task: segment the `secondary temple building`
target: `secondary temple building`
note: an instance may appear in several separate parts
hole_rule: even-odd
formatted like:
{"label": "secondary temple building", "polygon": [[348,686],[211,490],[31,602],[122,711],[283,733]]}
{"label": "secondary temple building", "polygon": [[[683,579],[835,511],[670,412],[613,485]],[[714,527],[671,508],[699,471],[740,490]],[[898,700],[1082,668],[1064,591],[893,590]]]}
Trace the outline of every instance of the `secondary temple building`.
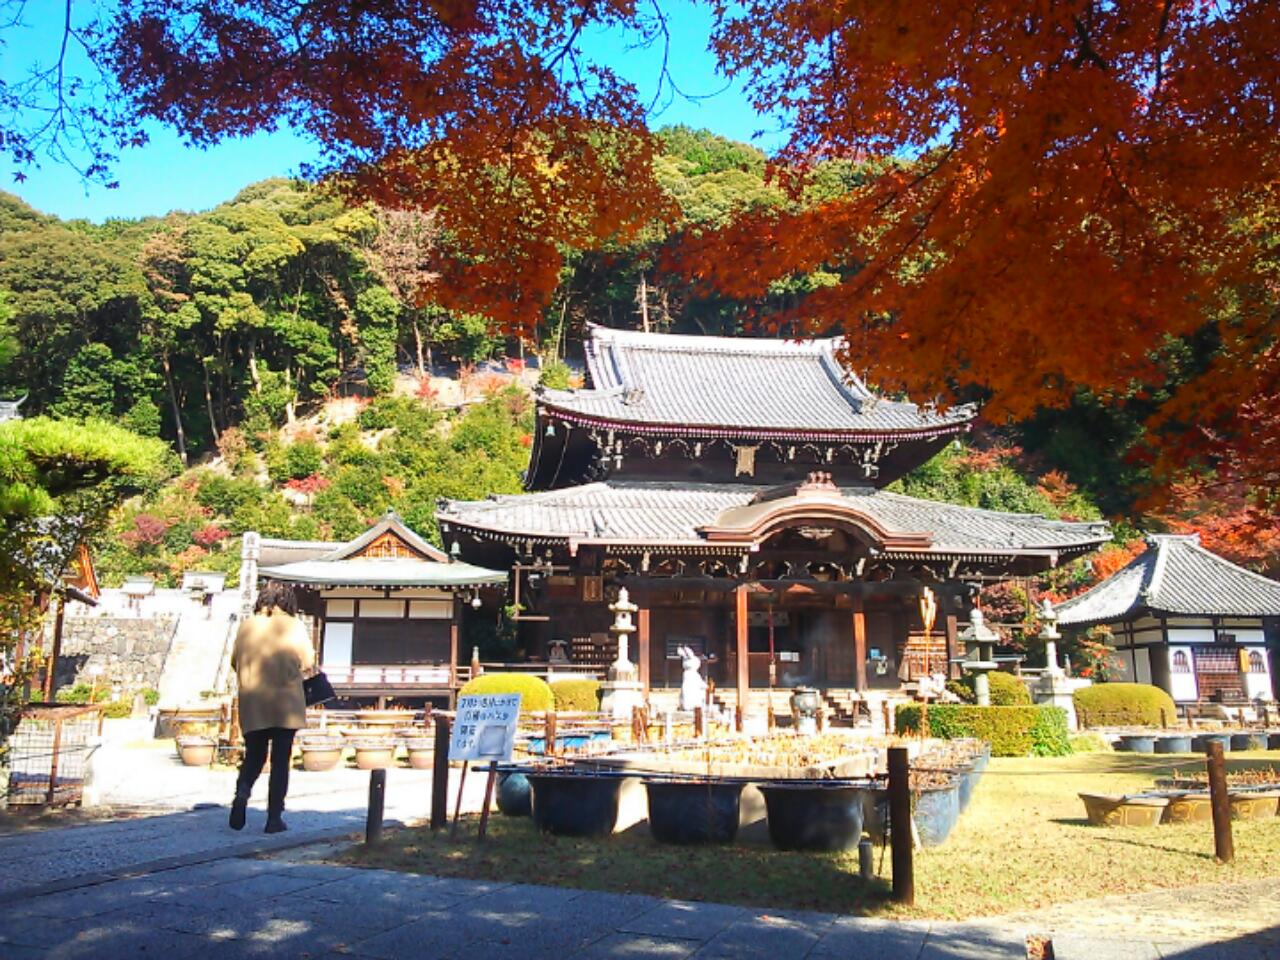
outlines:
{"label": "secondary temple building", "polygon": [[1280,643],[1280,583],[1239,567],[1202,547],[1197,535],[1152,535],[1144,552],[1112,576],[1058,607],[1060,626],[1078,632],[1094,626],[1109,626],[1119,679],[1153,684],[1167,691],[1176,702],[1272,700],[1276,685],[1271,653]]}
{"label": "secondary temple building", "polygon": [[258,580],[288,582],[299,590],[300,611],[311,625],[319,663],[340,696],[356,701],[451,700],[466,676],[466,668],[460,668],[459,629],[464,609],[480,602],[483,593],[502,593],[508,574],[455,561],[410,529],[391,511],[359,537],[347,543],[282,540],[245,534],[241,574],[249,603]]}
{"label": "secondary temple building", "polygon": [[[676,649],[688,646],[708,658],[708,673],[723,696],[732,690],[745,705],[747,691],[810,685],[826,690],[834,708],[876,690],[893,691],[925,674],[944,672],[964,652],[956,647],[973,584],[986,579],[1031,575],[1092,550],[1110,538],[1107,525],[975,509],[903,496],[884,488],[969,429],[975,413],[969,406],[942,411],[878,396],[840,364],[840,340],[788,341],[651,334],[592,327],[586,349],[588,388],[540,392],[526,493],[472,502],[444,501],[436,516],[449,554],[488,569],[510,569],[521,645],[532,660],[604,665],[613,659],[608,603],[624,585],[640,607],[632,654],[646,690],[678,687],[682,671]],[[927,588],[937,597],[937,623],[927,630],[921,602]]]}

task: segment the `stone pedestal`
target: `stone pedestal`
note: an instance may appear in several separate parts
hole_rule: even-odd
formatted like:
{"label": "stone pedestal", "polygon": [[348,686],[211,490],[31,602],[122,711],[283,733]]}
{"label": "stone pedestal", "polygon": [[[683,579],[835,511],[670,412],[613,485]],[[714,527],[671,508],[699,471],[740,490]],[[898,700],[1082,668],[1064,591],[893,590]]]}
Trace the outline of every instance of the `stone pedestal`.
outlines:
{"label": "stone pedestal", "polygon": [[633,709],[643,705],[643,686],[638,680],[619,680],[609,679],[601,683],[601,711],[612,716],[616,721],[630,722]]}
{"label": "stone pedestal", "polygon": [[1087,679],[1067,677],[1062,671],[1045,672],[1033,689],[1033,699],[1037,704],[1060,707],[1066,711],[1068,727],[1072,732],[1078,730],[1078,721],[1073,703],[1073,695],[1076,690],[1091,685],[1091,681]]}

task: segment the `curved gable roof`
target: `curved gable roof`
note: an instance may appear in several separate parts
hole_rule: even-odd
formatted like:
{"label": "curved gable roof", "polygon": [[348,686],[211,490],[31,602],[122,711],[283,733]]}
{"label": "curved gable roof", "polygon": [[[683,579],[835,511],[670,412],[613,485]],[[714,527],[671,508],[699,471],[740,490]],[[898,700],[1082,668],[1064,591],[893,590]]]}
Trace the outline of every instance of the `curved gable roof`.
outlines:
{"label": "curved gable roof", "polygon": [[1060,625],[1086,625],[1131,619],[1148,610],[1158,615],[1259,617],[1280,616],[1280,583],[1245,569],[1201,547],[1198,535],[1150,535],[1147,550],[1117,572],[1084,593],[1057,606]]}
{"label": "curved gable roof", "polygon": [[977,413],[971,406],[956,407],[944,413],[875,395],[860,379],[843,368],[838,357],[843,342],[833,338],[794,341],[743,337],[717,337],[646,333],[593,326],[585,349],[591,390],[542,390],[539,401],[544,408],[570,417],[655,428],[666,426],[760,434],[944,434],[960,432]]}

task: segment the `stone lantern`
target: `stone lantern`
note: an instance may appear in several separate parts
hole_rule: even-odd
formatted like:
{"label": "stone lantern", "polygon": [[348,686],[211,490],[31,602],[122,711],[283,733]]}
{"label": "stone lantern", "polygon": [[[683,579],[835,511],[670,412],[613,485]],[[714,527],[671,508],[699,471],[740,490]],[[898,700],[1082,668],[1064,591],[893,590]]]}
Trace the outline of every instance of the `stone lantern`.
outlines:
{"label": "stone lantern", "polygon": [[1074,707],[1073,697],[1076,690],[1090,685],[1091,681],[1083,678],[1070,678],[1057,663],[1056,641],[1061,638],[1056,626],[1058,617],[1050,602],[1046,597],[1038,613],[1042,626],[1039,637],[1045,644],[1046,660],[1046,669],[1033,689],[1033,697],[1036,703],[1059,707],[1066,713],[1068,729],[1076,730],[1078,723]]}
{"label": "stone lantern", "polygon": [[617,656],[608,669],[607,678],[602,684],[601,711],[612,715],[615,720],[630,721],[634,707],[643,705],[643,690],[638,678],[638,668],[629,661],[629,636],[637,630],[632,620],[639,607],[630,601],[627,590],[622,588],[615,603],[609,604],[609,609],[616,617],[609,630],[617,640]]}
{"label": "stone lantern", "polygon": [[961,669],[974,675],[974,686],[976,702],[980,706],[990,706],[990,694],[988,674],[998,668],[994,655],[994,646],[999,640],[999,635],[985,624],[984,618],[981,610],[975,607],[971,610],[970,624],[957,638],[965,644],[966,656],[958,661]]}

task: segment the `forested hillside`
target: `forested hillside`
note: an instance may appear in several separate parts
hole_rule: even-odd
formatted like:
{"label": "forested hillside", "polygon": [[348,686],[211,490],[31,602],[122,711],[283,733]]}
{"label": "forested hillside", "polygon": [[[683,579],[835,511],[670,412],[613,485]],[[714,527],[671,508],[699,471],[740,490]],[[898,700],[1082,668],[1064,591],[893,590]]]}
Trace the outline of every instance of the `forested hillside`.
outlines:
{"label": "forested hillside", "polygon": [[[703,132],[673,127],[660,134],[667,152],[655,160],[657,178],[680,214],[655,219],[638,241],[601,250],[570,251],[552,304],[521,341],[499,338],[483,316],[449,312],[432,301],[431,251],[456,242],[428,214],[354,206],[305,183],[281,180],[258,182],[213,211],[99,225],[58,221],[0,193],[0,398],[26,396],[24,416],[112,419],[140,435],[165,439],[188,469],[158,494],[127,504],[99,551],[109,583],[133,571],[171,578],[192,567],[235,568],[237,552],[228,546],[243,529],[299,538],[348,538],[390,506],[431,537],[435,499],[517,491],[530,440],[532,370],[553,386],[569,385],[584,322],[706,334],[793,333],[778,321],[798,299],[839,279],[820,268],[775,284],[759,299],[739,300],[693,288],[665,265],[687,244],[739,211],[815,202],[846,192],[872,169],[842,162],[819,166],[800,200],[791,199],[768,178],[763,153]],[[993,508],[1119,519],[1122,533],[1155,527],[1202,528],[1211,546],[1258,569],[1276,568],[1280,534],[1257,520],[1248,488],[1193,473],[1155,511],[1143,513],[1148,477],[1139,437],[1163,397],[1135,389],[1102,398],[1082,391],[1068,410],[1044,411],[1025,423],[984,427],[972,447],[949,450],[903,483],[908,493]],[[1190,344],[1171,344],[1165,359],[1171,384],[1198,359]],[[486,361],[511,374],[530,368],[523,378],[484,372]],[[448,398],[440,395],[441,375],[457,386]]]}

